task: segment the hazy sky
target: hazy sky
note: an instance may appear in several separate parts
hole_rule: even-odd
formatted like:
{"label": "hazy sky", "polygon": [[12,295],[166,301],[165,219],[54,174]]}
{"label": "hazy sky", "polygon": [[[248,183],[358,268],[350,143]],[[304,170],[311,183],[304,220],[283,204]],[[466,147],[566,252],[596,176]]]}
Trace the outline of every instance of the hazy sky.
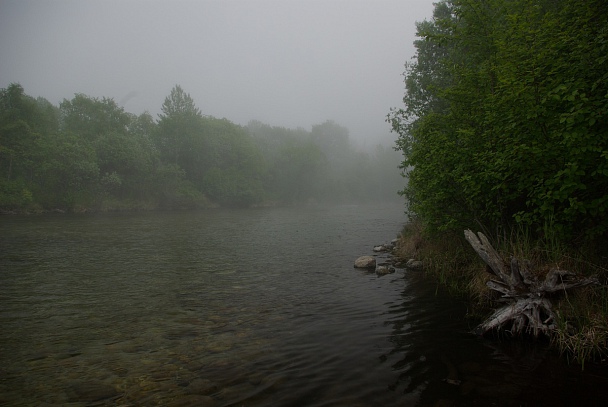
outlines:
{"label": "hazy sky", "polygon": [[203,113],[244,124],[253,119],[273,125],[310,129],[312,125],[331,119],[348,128],[352,137],[358,139],[388,139],[390,127],[384,120],[391,106],[400,106],[404,90],[402,74],[404,63],[414,55],[415,22],[432,16],[433,0],[203,0],[196,1],[161,0],[47,0],[0,0],[0,88],[17,81],[31,97],[43,96],[55,104],[80,92],[95,97],[111,97],[129,112],[138,114],[146,110],[155,117],[174,84],[179,84],[191,95]]}

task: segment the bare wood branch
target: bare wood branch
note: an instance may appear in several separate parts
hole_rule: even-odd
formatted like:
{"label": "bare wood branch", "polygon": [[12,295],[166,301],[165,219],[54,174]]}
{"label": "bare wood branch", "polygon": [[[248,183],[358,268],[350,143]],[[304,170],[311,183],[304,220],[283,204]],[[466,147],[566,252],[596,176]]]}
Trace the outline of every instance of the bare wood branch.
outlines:
{"label": "bare wood branch", "polygon": [[548,335],[554,329],[554,325],[545,323],[540,316],[542,308],[544,313],[548,315],[547,322],[552,321],[554,317],[550,304],[546,298],[522,298],[497,310],[476,329],[477,333],[484,334],[493,330],[503,328],[510,322],[511,326],[510,332],[514,335],[520,334],[526,331],[532,334],[536,337],[541,333]]}
{"label": "bare wood branch", "polygon": [[512,257],[511,260],[511,270],[510,283],[512,287],[517,288],[523,288],[523,283],[519,268],[519,263],[517,259],[518,258]]}
{"label": "bare wood branch", "polygon": [[518,334],[523,332],[528,324],[528,318],[526,318],[523,314],[519,314],[514,318],[513,322],[513,326],[511,330],[513,334]]}
{"label": "bare wood branch", "polygon": [[535,284],[537,283],[537,279],[535,275],[531,272],[532,266],[528,260],[524,260],[519,266],[519,272],[523,279],[523,283],[526,285],[530,285]]}
{"label": "bare wood branch", "polygon": [[573,288],[581,287],[593,284],[599,284],[598,279],[594,277],[582,278],[577,276],[575,273],[559,269],[553,269],[548,272],[544,282],[539,288],[539,291],[549,293],[566,290]]}
{"label": "bare wood branch", "polygon": [[496,251],[491,245],[486,236],[481,232],[476,235],[470,230],[465,230],[464,232],[466,240],[470,243],[473,248],[486,264],[491,268],[495,275],[505,283],[509,283],[509,278],[505,269],[506,267],[504,262]]}
{"label": "bare wood branch", "polygon": [[510,288],[510,287],[503,283],[495,280],[489,280],[486,284],[489,288],[495,291],[497,291],[504,294],[503,297],[515,297],[518,293]]}
{"label": "bare wood branch", "polygon": [[551,293],[592,284],[598,284],[597,278],[584,278],[566,270],[552,269],[541,283],[532,271],[532,267],[529,261],[525,260],[521,262],[513,256],[508,265],[491,245],[485,235],[480,232],[476,235],[471,230],[465,230],[465,237],[477,253],[488,266],[491,271],[498,279],[492,279],[486,283],[489,289],[501,293],[501,297],[498,302],[509,302],[497,310],[487,319],[476,328],[475,332],[482,335],[492,330],[503,329],[514,335],[525,333],[530,333],[536,337],[540,334],[551,335],[555,328],[556,317],[552,310],[551,301],[544,296]]}
{"label": "bare wood branch", "polygon": [[599,284],[599,281],[595,278],[585,278],[579,280],[575,282],[558,284],[552,287],[541,287],[545,293],[551,293],[561,291],[569,290],[569,289],[581,287],[589,285]]}
{"label": "bare wood branch", "polygon": [[484,334],[492,330],[500,327],[510,320],[517,316],[524,309],[526,305],[526,301],[518,301],[518,302],[510,304],[501,308],[496,311],[483,323],[478,327],[478,331],[480,331]]}

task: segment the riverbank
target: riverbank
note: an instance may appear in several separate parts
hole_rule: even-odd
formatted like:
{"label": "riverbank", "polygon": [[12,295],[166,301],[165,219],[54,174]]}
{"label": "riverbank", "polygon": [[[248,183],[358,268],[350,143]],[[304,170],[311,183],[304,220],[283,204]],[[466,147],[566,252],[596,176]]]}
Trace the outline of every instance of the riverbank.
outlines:
{"label": "riverbank", "polygon": [[[529,234],[523,233],[495,242],[495,246],[504,260],[514,256],[520,259],[527,259],[534,265],[541,279],[552,268],[559,268],[572,271],[582,276],[597,276],[601,284],[582,288],[566,293],[560,292],[550,298],[557,318],[556,326],[549,338],[552,346],[571,362],[580,364],[582,369],[588,363],[608,364],[608,265],[600,258],[591,260],[583,255],[553,242],[532,241]],[[486,267],[463,237],[451,231],[431,236],[425,233],[423,225],[415,221],[405,226],[400,236],[397,256],[403,259],[414,258],[423,262],[425,273],[447,287],[451,294],[466,298],[470,303],[470,317],[480,320],[488,316],[497,304],[497,297],[485,286],[492,276],[484,271]],[[508,335],[506,330],[499,335]]]}
{"label": "riverbank", "polygon": [[30,203],[26,205],[16,206],[0,206],[0,215],[22,215],[56,213],[75,213],[79,214],[86,213],[134,212],[166,210],[175,210],[206,209],[219,207],[219,205],[211,201],[203,195],[190,199],[179,199],[165,200],[153,198],[147,199],[121,199],[110,197],[97,200],[92,200],[62,205],[44,206],[37,203]]}
{"label": "riverbank", "polygon": [[267,200],[242,206],[234,205],[221,205],[205,197],[196,201],[184,202],[162,202],[158,200],[149,200],[107,199],[95,204],[85,205],[80,204],[69,207],[46,207],[36,204],[32,204],[19,207],[0,207],[0,215],[36,215],[53,213],[60,214],[108,213],[119,212],[142,212],[165,211],[177,211],[207,209],[228,208],[268,208],[291,207],[311,207],[327,204],[337,204],[335,203],[327,202],[310,199],[303,202],[287,202],[276,200]]}

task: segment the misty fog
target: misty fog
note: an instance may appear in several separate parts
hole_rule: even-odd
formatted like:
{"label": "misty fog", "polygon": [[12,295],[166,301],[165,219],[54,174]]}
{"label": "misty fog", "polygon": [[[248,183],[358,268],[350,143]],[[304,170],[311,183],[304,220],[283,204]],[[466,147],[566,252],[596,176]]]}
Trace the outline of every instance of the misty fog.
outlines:
{"label": "misty fog", "polygon": [[402,75],[404,62],[414,54],[415,23],[431,15],[433,0],[293,1],[266,0],[254,1],[147,1],[3,0],[0,5],[0,88],[5,88],[11,83],[20,83],[28,95],[44,97],[55,105],[79,92],[94,97],[111,97],[128,112],[140,114],[148,110],[155,118],[163,101],[174,85],[179,84],[189,93],[204,114],[227,119],[241,125],[257,120],[275,126],[310,129],[312,125],[332,120],[348,128],[352,140],[372,150],[378,141],[391,146],[395,137],[384,119],[389,109],[400,104],[403,93]]}
{"label": "misty fog", "polygon": [[[1,164],[4,179],[2,207],[9,210],[26,207],[105,210],[166,207],[248,206],[278,203],[372,201],[397,199],[404,182],[400,174],[400,154],[393,149],[395,137],[385,119],[391,107],[399,105],[403,89],[403,63],[413,54],[414,22],[431,13],[432,1],[89,1],[62,1],[3,1],[0,5],[0,86],[3,105],[14,112],[5,118],[13,133],[4,143],[10,157]],[[17,123],[27,123],[27,128],[15,127]]]}

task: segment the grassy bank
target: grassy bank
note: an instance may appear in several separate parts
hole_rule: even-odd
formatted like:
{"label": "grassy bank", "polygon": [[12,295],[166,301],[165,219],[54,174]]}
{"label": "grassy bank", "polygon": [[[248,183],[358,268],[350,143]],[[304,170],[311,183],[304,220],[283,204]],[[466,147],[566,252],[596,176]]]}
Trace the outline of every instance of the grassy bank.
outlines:
{"label": "grassy bank", "polygon": [[[551,268],[558,268],[574,272],[582,276],[598,276],[600,284],[558,293],[550,298],[558,320],[550,339],[552,345],[570,361],[583,365],[589,361],[605,363],[608,359],[608,265],[606,259],[595,255],[593,247],[581,252],[568,247],[551,238],[552,233],[544,233],[545,239],[534,239],[524,230],[520,230],[495,239],[491,242],[503,259],[509,259],[513,256],[530,261],[534,266],[535,273],[542,279]],[[487,317],[496,305],[496,295],[487,288],[486,283],[492,276],[485,270],[486,266],[466,241],[462,233],[446,232],[431,235],[425,232],[423,224],[417,222],[412,222],[404,227],[400,237],[398,256],[404,259],[414,258],[423,261],[425,273],[447,287],[453,295],[466,297],[470,300],[472,317],[481,319]]]}

